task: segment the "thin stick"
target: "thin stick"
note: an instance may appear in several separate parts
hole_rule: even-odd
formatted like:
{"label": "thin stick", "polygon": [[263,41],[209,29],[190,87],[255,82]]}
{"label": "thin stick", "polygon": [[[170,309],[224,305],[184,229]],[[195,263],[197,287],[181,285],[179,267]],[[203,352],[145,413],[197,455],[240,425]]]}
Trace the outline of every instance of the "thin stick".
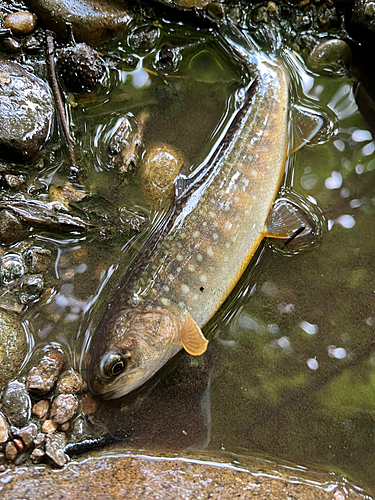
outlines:
{"label": "thin stick", "polygon": [[60,121],[66,140],[69,152],[73,166],[76,166],[76,160],[74,150],[74,144],[69,130],[69,126],[67,120],[65,112],[64,104],[59,85],[57,81],[55,69],[54,59],[55,53],[54,40],[53,36],[51,32],[47,31],[47,35],[46,39],[47,43],[47,59],[49,74],[51,81],[52,89],[56,103],[59,115]]}

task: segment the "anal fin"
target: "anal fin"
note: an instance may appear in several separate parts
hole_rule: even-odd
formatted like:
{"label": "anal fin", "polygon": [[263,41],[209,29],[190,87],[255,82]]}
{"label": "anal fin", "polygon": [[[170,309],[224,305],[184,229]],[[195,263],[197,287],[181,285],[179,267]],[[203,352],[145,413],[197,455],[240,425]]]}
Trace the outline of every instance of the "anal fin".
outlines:
{"label": "anal fin", "polygon": [[201,330],[189,313],[186,313],[186,318],[185,323],[180,336],[180,341],[184,349],[191,355],[198,356],[204,353],[207,349],[208,341],[204,336]]}

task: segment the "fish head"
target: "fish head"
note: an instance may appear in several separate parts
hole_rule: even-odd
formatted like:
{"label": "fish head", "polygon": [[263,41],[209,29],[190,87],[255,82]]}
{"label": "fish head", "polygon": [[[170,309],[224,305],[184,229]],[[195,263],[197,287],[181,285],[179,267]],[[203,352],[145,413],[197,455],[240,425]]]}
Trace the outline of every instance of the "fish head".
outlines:
{"label": "fish head", "polygon": [[93,393],[101,396],[105,399],[117,398],[127,394],[139,387],[150,378],[170,359],[182,348],[178,339],[181,328],[181,322],[171,313],[163,309],[129,309],[119,315],[106,332],[100,331],[98,336],[95,332],[90,349],[91,355],[87,371],[87,377],[89,388]]}

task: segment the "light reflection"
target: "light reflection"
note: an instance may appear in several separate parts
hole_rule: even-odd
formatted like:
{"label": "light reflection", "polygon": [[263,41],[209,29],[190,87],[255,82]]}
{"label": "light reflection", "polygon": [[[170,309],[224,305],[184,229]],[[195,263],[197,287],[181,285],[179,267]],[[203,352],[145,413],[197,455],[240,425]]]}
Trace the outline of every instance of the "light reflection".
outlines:
{"label": "light reflection", "polygon": [[328,177],[325,181],[325,187],[328,189],[337,189],[341,187],[342,183],[342,176],[339,172],[335,171],[332,171],[331,176],[332,177]]}
{"label": "light reflection", "polygon": [[375,142],[373,141],[369,143],[362,148],[361,152],[363,156],[368,156],[375,152]]}
{"label": "light reflection", "polygon": [[352,133],[352,139],[356,142],[372,141],[372,135],[368,130],[358,129]]}
{"label": "light reflection", "polygon": [[295,308],[294,304],[288,304],[284,302],[277,304],[278,311],[279,310],[281,313],[286,314],[290,314],[294,312]]}
{"label": "light reflection", "polygon": [[330,345],[328,348],[328,353],[329,357],[339,359],[344,359],[347,355],[346,349],[341,347],[339,348],[333,345]]}
{"label": "light reflection", "polygon": [[319,365],[318,361],[314,358],[309,358],[306,363],[309,368],[314,371],[318,369]]}
{"label": "light reflection", "polygon": [[301,321],[299,325],[301,329],[310,335],[314,335],[318,333],[319,329],[318,325],[310,323],[306,321]]}
{"label": "light reflection", "polygon": [[350,229],[354,227],[355,225],[355,218],[350,215],[347,214],[339,216],[334,222],[340,225],[345,228]]}
{"label": "light reflection", "polygon": [[357,164],[355,168],[356,173],[360,175],[361,174],[363,173],[365,169],[364,167],[365,166],[361,164]]}
{"label": "light reflection", "polygon": [[334,141],[333,144],[339,152],[343,152],[345,149],[345,144],[342,140],[338,139]]}

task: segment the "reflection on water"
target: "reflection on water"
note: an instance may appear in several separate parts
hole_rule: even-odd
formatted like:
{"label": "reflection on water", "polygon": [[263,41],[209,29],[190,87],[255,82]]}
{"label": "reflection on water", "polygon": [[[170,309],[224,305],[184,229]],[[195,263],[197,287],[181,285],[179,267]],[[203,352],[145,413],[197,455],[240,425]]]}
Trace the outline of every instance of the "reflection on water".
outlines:
{"label": "reflection on water", "polygon": [[[185,353],[164,371],[171,373],[154,387],[155,379],[138,397],[132,396],[124,401],[100,402],[98,412],[88,417],[95,429],[135,447],[181,449],[191,447],[267,456],[303,465],[317,465],[346,474],[360,484],[375,488],[372,466],[375,458],[375,356],[373,339],[375,331],[375,278],[373,234],[375,229],[375,143],[365,127],[354,100],[352,82],[344,76],[320,76],[307,72],[299,58],[290,58],[295,100],[316,111],[323,107],[334,130],[331,138],[318,140],[296,152],[289,163],[282,192],[293,190],[320,208],[328,226],[318,244],[309,251],[280,252],[270,241],[265,241],[235,290],[204,332],[211,340],[208,353],[200,360],[191,360]],[[208,38],[203,50],[192,37],[191,45],[181,48],[178,70],[154,75],[161,44],[169,39],[165,32],[156,48],[140,59],[136,69],[129,71],[112,64],[109,91],[79,98],[70,111],[76,139],[80,145],[80,162],[84,175],[74,181],[91,194],[98,194],[114,203],[131,209],[140,206],[148,213],[153,213],[149,200],[141,198],[139,170],[135,169],[123,178],[108,164],[105,145],[122,116],[137,117],[144,108],[152,113],[145,134],[145,147],[158,142],[169,143],[184,153],[188,165],[203,159],[213,141],[218,123],[234,109],[226,109],[233,82],[239,81],[241,70],[213,40]],[[90,312],[99,292],[107,293],[105,285],[112,275],[117,276],[131,258],[121,250],[125,243],[120,235],[109,241],[88,235],[73,239],[53,239],[39,236],[56,254],[55,273],[57,293],[40,307],[26,313],[38,350],[51,343],[60,343],[69,354],[71,364],[77,363],[83,318]],[[104,50],[132,53],[125,40],[116,40],[103,46]],[[53,183],[56,166],[46,167],[39,175],[47,185]],[[175,44],[179,33],[176,26],[173,35]]]}

